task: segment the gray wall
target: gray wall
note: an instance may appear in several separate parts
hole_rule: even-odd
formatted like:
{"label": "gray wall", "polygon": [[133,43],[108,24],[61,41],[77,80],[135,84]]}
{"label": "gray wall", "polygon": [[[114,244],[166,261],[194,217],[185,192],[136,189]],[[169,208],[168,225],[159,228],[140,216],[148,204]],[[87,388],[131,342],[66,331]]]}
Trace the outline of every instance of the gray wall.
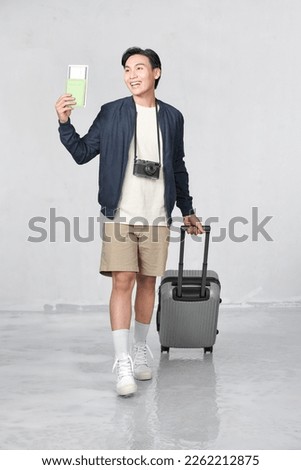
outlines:
{"label": "gray wall", "polygon": [[[163,65],[163,74],[157,96],[179,108],[185,116],[186,158],[194,204],[203,220],[216,216],[220,220],[212,224],[213,236],[217,238],[222,227],[228,228],[225,240],[213,243],[210,258],[210,267],[218,271],[222,280],[224,301],[231,302],[293,300],[300,299],[300,255],[299,234],[301,229],[299,207],[301,134],[300,91],[301,63],[301,3],[297,0],[151,0],[113,1],[47,0],[0,0],[1,88],[1,253],[1,307],[63,302],[84,303],[108,303],[110,282],[98,275],[100,243],[96,225],[94,241],[82,244],[76,241],[71,230],[71,242],[64,242],[63,223],[57,224],[56,243],[49,240],[49,208],[55,208],[56,214],[72,220],[79,216],[81,236],[88,233],[88,216],[93,220],[98,216],[97,191],[97,159],[82,167],[77,166],[58,140],[54,102],[63,91],[67,65],[71,63],[89,63],[90,70],[87,108],[74,111],[73,121],[79,133],[84,134],[103,103],[128,94],[122,79],[121,54],[129,46],[151,47],[159,52]],[[37,216],[46,218],[47,240],[41,243],[28,242],[28,236],[39,236],[28,228],[29,220]],[[265,228],[273,241],[268,241],[260,232],[256,242],[251,208],[258,208],[259,221],[272,215]],[[188,267],[198,268],[201,244],[190,241],[186,258]],[[234,217],[244,217],[248,224],[235,224],[235,237],[247,236],[247,240],[239,242],[228,233]],[[178,247],[172,244],[167,266],[175,267]]]}

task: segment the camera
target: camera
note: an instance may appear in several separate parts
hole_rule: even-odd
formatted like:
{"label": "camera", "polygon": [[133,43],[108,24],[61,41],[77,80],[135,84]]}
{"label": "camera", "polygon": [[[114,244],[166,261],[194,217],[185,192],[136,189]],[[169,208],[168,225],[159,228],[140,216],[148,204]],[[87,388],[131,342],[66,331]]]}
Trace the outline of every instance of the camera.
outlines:
{"label": "camera", "polygon": [[134,163],[133,174],[136,176],[153,179],[159,179],[160,171],[160,163],[146,160],[136,159]]}

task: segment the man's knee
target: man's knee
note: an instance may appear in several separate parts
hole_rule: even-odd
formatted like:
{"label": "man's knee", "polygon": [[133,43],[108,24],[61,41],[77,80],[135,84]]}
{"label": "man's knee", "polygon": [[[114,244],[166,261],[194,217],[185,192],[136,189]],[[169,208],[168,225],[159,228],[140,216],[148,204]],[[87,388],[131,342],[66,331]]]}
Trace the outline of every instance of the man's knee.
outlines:
{"label": "man's knee", "polygon": [[151,290],[155,288],[156,280],[156,276],[146,276],[148,275],[137,274],[137,286],[142,288],[149,289]]}
{"label": "man's knee", "polygon": [[134,272],[113,272],[112,275],[112,283],[113,289],[115,289],[121,291],[131,291],[133,288],[135,283],[136,277],[136,273]]}

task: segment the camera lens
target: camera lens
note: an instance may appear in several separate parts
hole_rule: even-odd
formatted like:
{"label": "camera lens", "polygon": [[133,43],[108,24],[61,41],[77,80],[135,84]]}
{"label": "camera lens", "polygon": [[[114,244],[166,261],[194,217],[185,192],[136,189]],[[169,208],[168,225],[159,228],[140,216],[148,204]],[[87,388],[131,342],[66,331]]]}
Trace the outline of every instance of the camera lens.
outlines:
{"label": "camera lens", "polygon": [[154,174],[156,171],[156,166],[154,165],[149,164],[145,166],[145,173],[148,175],[154,175]]}

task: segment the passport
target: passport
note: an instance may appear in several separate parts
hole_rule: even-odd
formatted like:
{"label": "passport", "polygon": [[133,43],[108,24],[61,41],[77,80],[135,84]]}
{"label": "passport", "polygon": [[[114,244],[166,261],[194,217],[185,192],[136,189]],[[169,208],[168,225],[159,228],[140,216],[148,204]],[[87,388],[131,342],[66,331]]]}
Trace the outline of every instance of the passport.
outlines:
{"label": "passport", "polygon": [[87,95],[87,87],[88,69],[88,65],[68,65],[68,74],[67,79],[66,92],[72,94],[75,99],[77,103],[75,107],[85,107],[86,103]]}
{"label": "passport", "polygon": [[67,79],[67,83],[66,92],[72,94],[75,99],[76,99],[76,103],[77,103],[75,107],[85,107],[86,103],[86,80],[84,79]]}

